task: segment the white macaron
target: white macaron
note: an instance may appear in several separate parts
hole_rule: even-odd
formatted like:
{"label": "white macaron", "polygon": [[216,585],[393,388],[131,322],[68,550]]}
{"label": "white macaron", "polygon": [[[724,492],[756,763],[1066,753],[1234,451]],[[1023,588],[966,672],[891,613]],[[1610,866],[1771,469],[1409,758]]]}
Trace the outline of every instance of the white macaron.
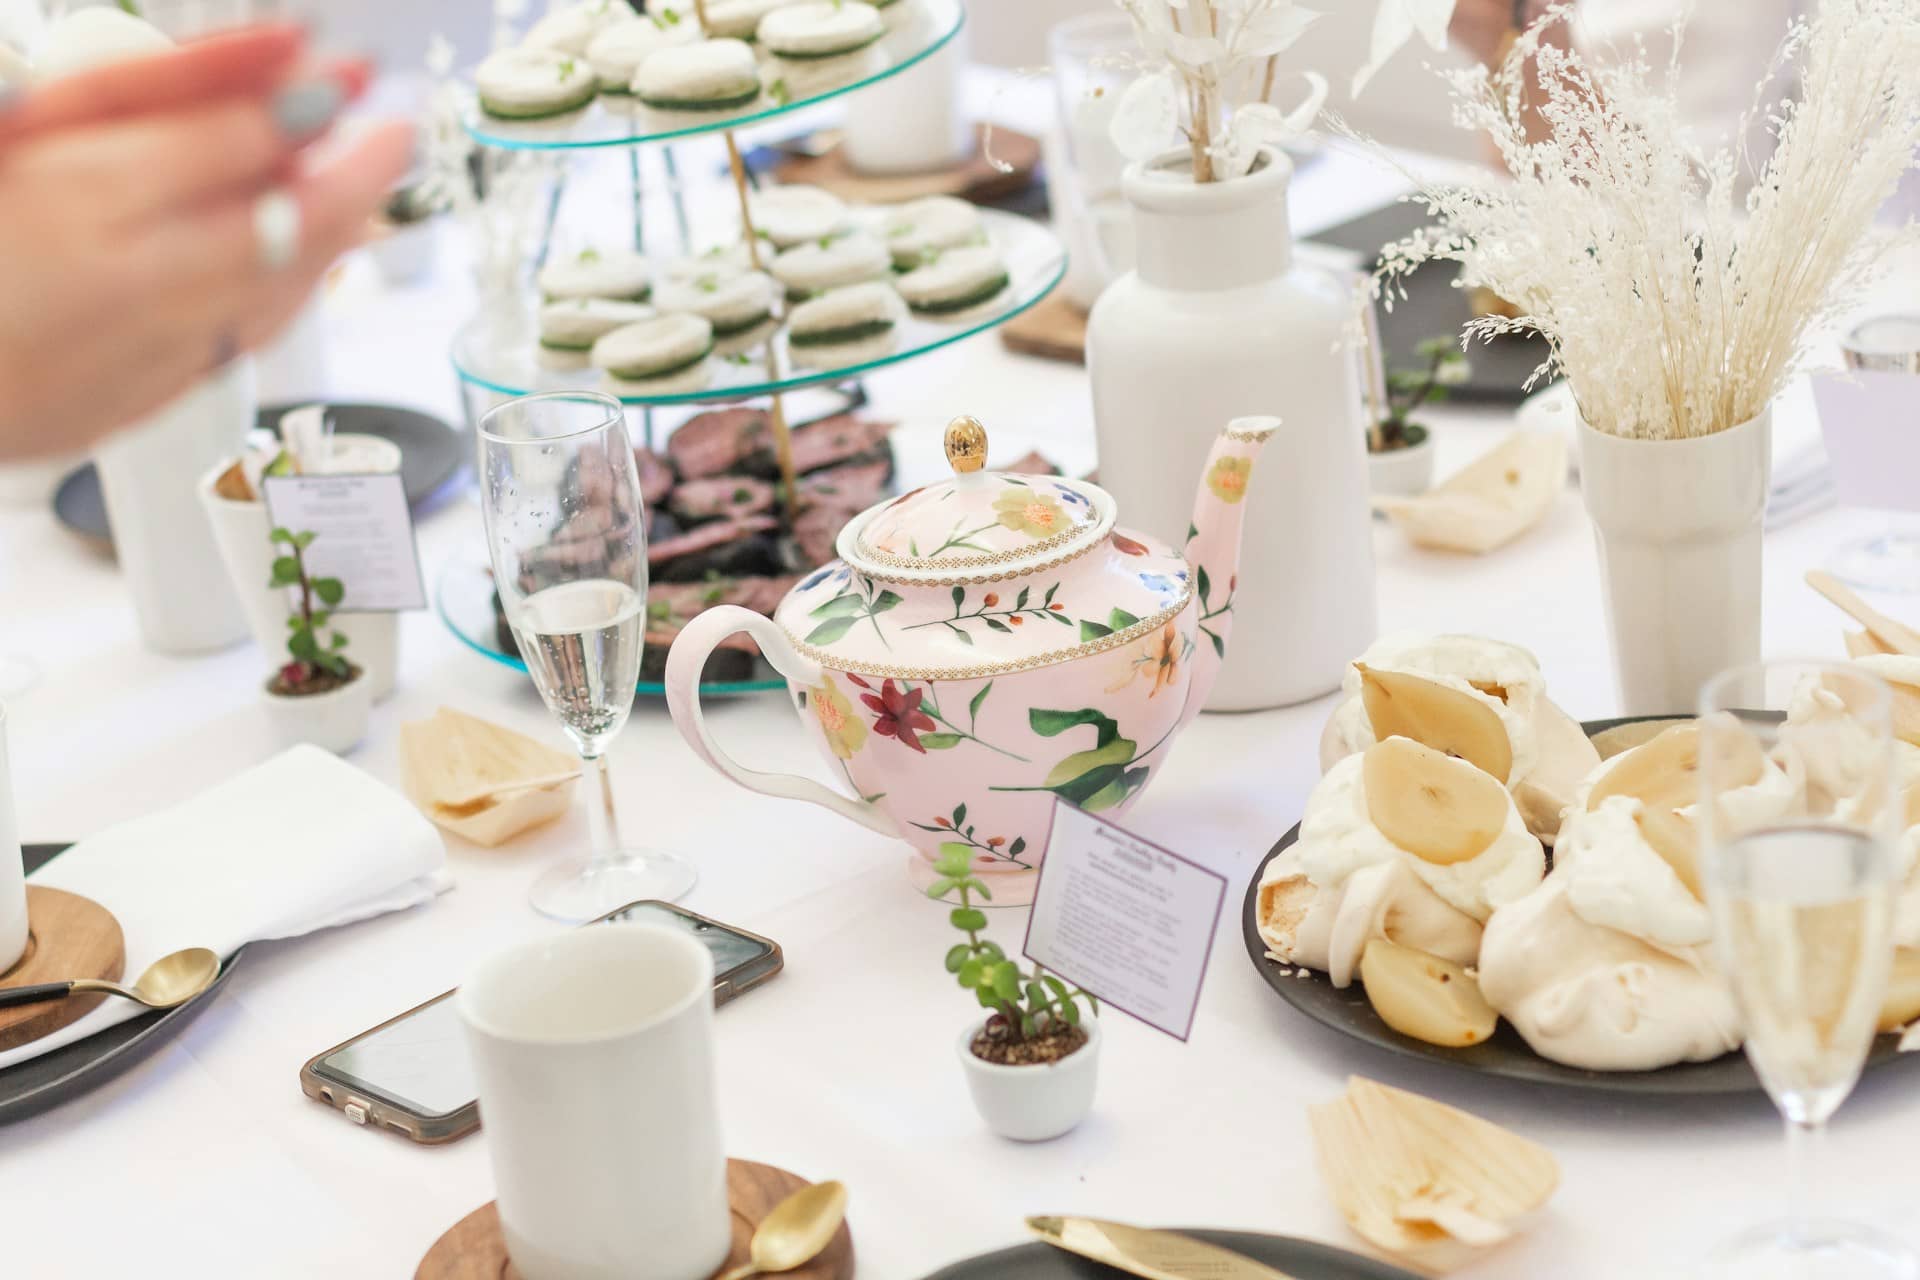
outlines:
{"label": "white macaron", "polygon": [[887,29],[876,8],[862,0],[809,0],[805,3],[788,5],[765,15],[756,34],[762,47],[777,56],[792,59],[812,59],[833,57],[857,51],[883,37]]}
{"label": "white macaron", "polygon": [[587,48],[586,58],[599,80],[602,93],[630,94],[632,81],[640,65],[652,54],[664,48],[690,44],[701,38],[697,22],[676,18],[635,18],[618,22],[599,31]]}
{"label": "white macaron", "polygon": [[788,341],[795,346],[835,345],[865,340],[893,330],[904,315],[900,299],[889,284],[869,282],[831,290],[794,307],[788,317]]}
{"label": "white macaron", "polygon": [[576,56],[584,55],[594,37],[602,30],[631,16],[633,10],[622,0],[585,0],[579,3],[564,4],[551,8],[547,14],[533,24],[521,38],[520,47],[530,49],[548,49]]}
{"label": "white macaron", "polygon": [[896,266],[915,267],[932,251],[943,250],[978,240],[982,235],[982,222],[978,209],[966,201],[951,196],[929,196],[900,205],[890,211],[880,227]]}
{"label": "white macaron", "polygon": [[889,277],[891,262],[887,248],[876,236],[864,231],[853,231],[798,245],[779,254],[771,263],[770,270],[785,288],[789,298],[800,299],[826,290]]}
{"label": "white macaron", "polygon": [[998,250],[985,245],[963,247],[941,251],[929,262],[897,278],[894,284],[912,310],[924,313],[940,313],[960,311],[991,299],[1007,287],[1009,280],[1007,268]]}
{"label": "white macaron", "polygon": [[532,119],[561,114],[587,104],[597,93],[598,81],[585,58],[548,49],[516,48],[496,52],[481,62],[475,72],[475,84],[480,105],[488,114],[508,119]]}
{"label": "white macaron", "polygon": [[548,349],[572,351],[589,350],[599,338],[616,329],[652,318],[656,313],[652,307],[639,303],[601,298],[576,298],[545,304],[539,312],[540,344]]}
{"label": "white macaron", "polygon": [[707,30],[711,36],[752,40],[765,17],[776,10],[798,2],[798,0],[709,0],[706,6]]}
{"label": "white macaron", "polygon": [[817,186],[794,184],[765,188],[749,196],[749,211],[754,227],[777,247],[783,249],[806,242],[819,240],[840,231],[848,222],[848,208],[840,198]]}
{"label": "white macaron", "polygon": [[538,272],[537,283],[543,296],[549,300],[581,298],[602,298],[641,302],[650,295],[652,284],[652,269],[645,256],[630,250],[603,250],[588,248],[574,255],[550,261]]}
{"label": "white macaron", "polygon": [[710,39],[691,44],[668,46],[649,55],[637,68],[631,83],[632,92],[649,106],[667,110],[712,110],[745,105],[754,101],[761,93],[758,67],[751,47],[739,39]]}
{"label": "white macaron", "polygon": [[618,328],[602,336],[592,345],[592,365],[618,378],[638,381],[676,373],[704,360],[713,345],[713,330],[706,320],[690,314],[667,314]]}

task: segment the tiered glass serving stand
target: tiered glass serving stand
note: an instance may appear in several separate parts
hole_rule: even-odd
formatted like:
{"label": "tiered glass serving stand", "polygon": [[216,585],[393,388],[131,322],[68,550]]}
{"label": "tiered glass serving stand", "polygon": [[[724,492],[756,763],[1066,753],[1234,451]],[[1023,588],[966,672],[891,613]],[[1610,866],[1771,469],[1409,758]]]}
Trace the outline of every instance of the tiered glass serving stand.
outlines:
{"label": "tiered glass serving stand", "polygon": [[[716,342],[714,354],[694,373],[646,383],[614,382],[574,354],[549,352],[538,344],[539,295],[529,280],[516,292],[488,297],[455,334],[451,355],[471,420],[502,398],[555,390],[589,388],[612,393],[643,416],[635,438],[656,449],[665,443],[652,417],[655,407],[714,405],[759,398],[767,399],[784,493],[794,492],[785,395],[801,388],[838,385],[860,399],[859,377],[992,329],[1035,305],[1060,281],[1066,269],[1066,252],[1047,227],[1012,215],[983,210],[986,233],[1007,261],[1009,284],[998,295],[963,311],[935,317],[910,315],[897,326],[891,348],[830,355],[790,347],[780,320]],[[680,254],[695,251],[675,148],[716,135],[725,147],[738,207],[738,223],[757,268],[767,251],[752,224],[747,194],[758,183],[744,161],[736,130],[776,124],[784,117],[899,75],[943,48],[965,23],[961,0],[893,0],[880,9],[888,31],[875,43],[846,56],[792,61],[760,51],[762,92],[751,104],[715,111],[669,111],[652,108],[629,96],[603,94],[578,111],[530,122],[490,117],[471,99],[464,117],[466,132],[481,148],[578,154],[600,149],[626,149],[636,248],[647,252],[639,149],[657,145],[668,177]],[[436,593],[442,616],[463,640],[498,661],[515,661],[490,642],[482,590],[471,567],[455,565]],[[547,258],[566,185],[564,174],[555,181],[534,266]],[[713,690],[732,692],[782,687],[770,670],[767,678]],[[856,218],[878,219],[878,212],[858,208]]]}

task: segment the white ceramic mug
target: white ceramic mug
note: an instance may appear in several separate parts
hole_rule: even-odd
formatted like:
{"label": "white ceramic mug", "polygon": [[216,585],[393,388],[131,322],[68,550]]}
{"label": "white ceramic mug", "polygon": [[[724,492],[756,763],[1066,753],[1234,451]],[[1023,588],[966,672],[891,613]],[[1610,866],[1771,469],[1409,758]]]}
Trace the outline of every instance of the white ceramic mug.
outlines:
{"label": "white ceramic mug", "polygon": [[14,810],[7,744],[6,706],[0,702],[0,973],[9,969],[25,951],[29,930],[22,856]]}
{"label": "white ceramic mug", "polygon": [[707,949],[689,936],[655,926],[594,925],[515,947],[485,961],[457,995],[477,1080],[480,1111],[495,1177],[498,1210],[509,1255],[526,1280],[707,1280],[728,1257],[732,1228],[718,1115],[713,1046],[713,961]]}

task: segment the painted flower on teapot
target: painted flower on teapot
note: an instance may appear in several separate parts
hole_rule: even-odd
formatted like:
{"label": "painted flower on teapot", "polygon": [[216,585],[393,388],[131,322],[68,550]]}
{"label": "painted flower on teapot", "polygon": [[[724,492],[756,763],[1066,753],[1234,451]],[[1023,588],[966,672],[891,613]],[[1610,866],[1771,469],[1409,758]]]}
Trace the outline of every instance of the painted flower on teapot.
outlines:
{"label": "painted flower on teapot", "polygon": [[[1112,497],[1088,482],[986,471],[986,432],[964,416],[949,425],[945,445],[956,475],[869,509],[849,522],[838,539],[839,558],[801,580],[770,619],[730,605],[707,610],[684,629],[671,650],[666,680],[669,705],[682,735],[709,764],[753,791],[820,804],[882,833],[901,836],[930,859],[947,843],[966,846],[980,871],[1031,870],[1044,850],[1056,799],[1093,812],[1124,813],[1158,769],[1178,731],[1199,711],[1223,659],[1231,627],[1242,518],[1255,458],[1279,424],[1272,418],[1237,419],[1218,435],[1201,478],[1184,554],[1149,536],[1119,529]],[[798,776],[750,771],[723,754],[702,720],[698,676],[715,645],[744,630],[789,682],[789,696],[846,794]]]}

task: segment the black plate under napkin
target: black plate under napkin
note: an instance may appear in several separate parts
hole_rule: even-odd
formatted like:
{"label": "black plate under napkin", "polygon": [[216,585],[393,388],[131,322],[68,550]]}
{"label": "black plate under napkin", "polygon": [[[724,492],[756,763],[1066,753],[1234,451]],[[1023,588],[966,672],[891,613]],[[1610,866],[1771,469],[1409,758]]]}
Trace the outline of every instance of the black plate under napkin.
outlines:
{"label": "black plate under napkin", "polygon": [[[245,945],[224,959],[219,975],[207,991],[175,1009],[144,1013],[91,1036],[0,1071],[0,1126],[22,1120],[96,1088],[140,1062],[183,1028],[214,998],[246,951]],[[63,844],[36,844],[23,846],[25,868],[29,874],[69,847]]]}
{"label": "black plate under napkin", "polygon": [[[1399,1268],[1323,1244],[1289,1237],[1210,1229],[1174,1228],[1182,1233],[1237,1252],[1292,1275],[1297,1280],[1418,1280],[1418,1276]],[[1123,1274],[1107,1266],[1035,1241],[956,1263],[929,1276],[925,1280],[1110,1280]]]}
{"label": "black plate under napkin", "polygon": [[[469,458],[470,437],[429,414],[393,405],[328,404],[336,432],[378,437],[398,445],[402,452],[401,474],[407,498],[416,515],[429,508]],[[111,531],[95,465],[87,462],[62,479],[52,499],[56,519],[72,532],[98,544],[104,550],[111,550]],[[280,418],[295,405],[263,406],[257,413],[257,427],[277,433]]]}

